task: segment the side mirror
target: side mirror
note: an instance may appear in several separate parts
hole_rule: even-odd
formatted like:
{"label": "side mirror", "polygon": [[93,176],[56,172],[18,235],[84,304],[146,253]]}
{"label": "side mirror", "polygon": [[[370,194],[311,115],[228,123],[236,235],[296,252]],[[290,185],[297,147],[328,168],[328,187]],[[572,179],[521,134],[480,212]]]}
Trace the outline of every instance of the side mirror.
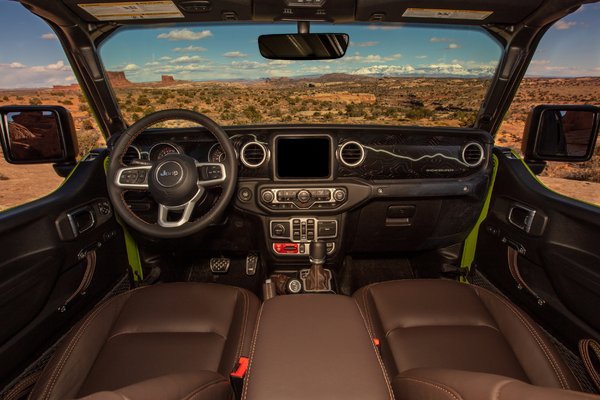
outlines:
{"label": "side mirror", "polygon": [[61,165],[67,164],[71,165],[75,163],[78,152],[77,138],[73,121],[71,115],[64,107],[56,106],[6,106],[0,108],[1,143],[4,156],[7,162],[14,164],[26,164],[53,163]]}
{"label": "side mirror", "polygon": [[532,109],[526,121],[522,150],[526,161],[530,166],[534,166],[534,172],[539,173],[545,165],[544,161],[557,161],[580,162],[587,161],[592,157],[597,138],[600,121],[600,108],[588,105],[541,105]]}

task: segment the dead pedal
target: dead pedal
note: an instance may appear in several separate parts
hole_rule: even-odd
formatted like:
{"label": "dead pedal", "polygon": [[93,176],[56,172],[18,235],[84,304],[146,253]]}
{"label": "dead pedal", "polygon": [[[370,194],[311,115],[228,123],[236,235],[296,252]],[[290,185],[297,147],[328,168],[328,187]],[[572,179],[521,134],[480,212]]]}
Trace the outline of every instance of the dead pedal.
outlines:
{"label": "dead pedal", "polygon": [[230,267],[231,262],[229,258],[226,258],[222,257],[220,258],[211,258],[209,264],[210,269],[213,274],[223,274],[227,273]]}

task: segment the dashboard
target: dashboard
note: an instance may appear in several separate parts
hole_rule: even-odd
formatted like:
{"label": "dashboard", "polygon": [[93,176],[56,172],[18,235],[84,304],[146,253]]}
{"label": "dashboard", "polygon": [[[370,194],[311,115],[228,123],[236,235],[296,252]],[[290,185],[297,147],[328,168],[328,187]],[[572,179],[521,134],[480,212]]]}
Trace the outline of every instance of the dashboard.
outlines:
{"label": "dashboard", "polygon": [[[234,211],[252,217],[260,226],[264,245],[274,261],[283,262],[308,255],[308,242],[316,239],[327,241],[328,254],[340,257],[347,252],[402,251],[441,247],[463,240],[478,217],[484,200],[492,165],[491,160],[492,138],[488,133],[472,129],[344,126],[264,126],[225,128],[234,145],[239,165],[237,191],[234,202]],[[145,132],[128,149],[124,161],[130,163],[137,159],[155,161],[173,153],[186,154],[201,162],[223,162],[226,156],[216,139],[204,129],[157,129]],[[152,205],[146,204],[140,207],[147,199],[130,197],[135,210],[151,209]],[[209,198],[204,206],[211,207]]]}

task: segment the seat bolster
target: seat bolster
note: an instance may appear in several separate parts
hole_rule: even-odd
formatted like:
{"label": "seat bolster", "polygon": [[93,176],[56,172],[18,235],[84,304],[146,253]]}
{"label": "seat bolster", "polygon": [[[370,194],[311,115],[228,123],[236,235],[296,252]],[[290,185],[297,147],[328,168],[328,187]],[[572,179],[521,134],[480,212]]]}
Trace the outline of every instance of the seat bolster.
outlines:
{"label": "seat bolster", "polygon": [[151,379],[109,392],[98,392],[79,399],[80,400],[183,400],[192,400],[233,399],[234,395],[231,386],[225,377],[217,373],[209,371],[202,371],[197,373],[175,374],[171,374]]}
{"label": "seat bolster", "polygon": [[260,302],[254,294],[245,289],[237,288],[237,299],[226,342],[219,368],[219,371],[226,376],[230,373],[238,361],[241,356],[249,357],[251,343],[256,323]]}
{"label": "seat bolster", "polygon": [[541,331],[537,324],[506,299],[486,289],[476,286],[471,286],[495,320],[506,340],[510,346],[530,381],[534,385],[572,390],[580,390],[580,385],[572,373],[548,339],[545,333]]}
{"label": "seat bolster", "polygon": [[567,390],[530,385],[524,382],[498,375],[447,369],[424,368],[405,371],[393,380],[394,391],[397,397],[407,400],[418,400],[422,399],[435,400],[512,400],[516,399],[541,400],[599,400],[598,396]]}
{"label": "seat bolster", "polygon": [[97,306],[88,316],[78,323],[64,339],[50,362],[45,369],[30,395],[30,399],[50,400],[57,399],[74,398],[92,367],[122,309],[134,290],[114,297]]}

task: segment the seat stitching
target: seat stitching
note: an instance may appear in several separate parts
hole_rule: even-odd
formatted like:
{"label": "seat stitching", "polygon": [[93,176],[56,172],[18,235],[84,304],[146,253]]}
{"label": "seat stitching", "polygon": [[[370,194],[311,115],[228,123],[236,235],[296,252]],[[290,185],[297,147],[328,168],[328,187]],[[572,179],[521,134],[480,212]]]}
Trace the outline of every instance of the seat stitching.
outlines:
{"label": "seat stitching", "polygon": [[486,292],[502,302],[517,317],[530,333],[546,357],[555,373],[563,389],[570,389],[568,382],[561,369],[558,363],[550,351],[544,343],[541,337],[534,327],[532,326],[514,306],[500,296],[486,289],[479,287],[473,289],[481,300],[478,290],[482,290]]}
{"label": "seat stitching", "polygon": [[238,344],[238,348],[234,362],[238,361],[242,355],[243,347],[245,340],[246,329],[247,319],[249,307],[248,295],[244,290],[240,290],[244,300],[244,309],[243,320],[242,331],[240,337],[239,343]]}
{"label": "seat stitching", "polygon": [[243,389],[242,400],[245,400],[247,397],[248,385],[249,387],[251,373],[254,359],[254,355],[257,341],[259,333],[259,329],[261,321],[261,318],[264,307],[265,302],[263,302],[258,313],[257,322],[252,343],[247,374],[246,379],[244,379]]}
{"label": "seat stitching", "polygon": [[57,367],[52,374],[42,393],[42,399],[49,399],[56,383],[63,369],[79,341],[91,323],[97,316],[102,311],[122,297],[130,297],[132,292],[139,290],[144,288],[137,288],[112,298],[99,307],[88,317],[86,319],[77,331],[64,352],[58,362]]}
{"label": "seat stitching", "polygon": [[398,379],[406,380],[415,382],[431,386],[447,394],[451,399],[460,400],[464,398],[452,389],[446,386],[421,379],[412,377],[399,377]]}
{"label": "seat stitching", "polygon": [[508,380],[500,384],[500,386],[498,387],[494,396],[495,400],[499,400],[500,398],[501,391],[513,381]]}
{"label": "seat stitching", "polygon": [[112,335],[105,341],[107,342],[117,337],[125,335],[135,335],[140,334],[138,335],[149,334],[190,334],[194,335],[201,334],[211,334],[219,337],[226,341],[227,338],[217,332],[211,331],[204,332],[198,331],[123,331]]}
{"label": "seat stitching", "polygon": [[367,323],[370,329],[370,334],[374,333],[374,328],[368,302],[367,296],[370,289],[368,286],[367,288],[363,289],[362,298],[363,296],[363,306],[367,315]]}
{"label": "seat stitching", "polygon": [[220,383],[224,383],[228,382],[221,376],[219,376],[219,377],[212,381],[206,383],[195,390],[182,399],[183,400],[193,400],[195,396],[197,396],[202,391],[212,386],[214,386]]}
{"label": "seat stitching", "polygon": [[373,341],[373,336],[367,324],[365,317],[362,312],[361,308],[355,303],[360,314],[370,339],[371,345],[374,351],[384,377],[390,398],[393,400],[394,398],[393,392],[391,386],[388,375],[378,350]]}
{"label": "seat stitching", "polygon": [[477,325],[457,324],[452,325],[429,325],[407,326],[409,327],[399,326],[391,329],[386,332],[385,336],[386,338],[393,332],[397,330],[406,329],[432,328],[453,328],[458,327],[458,328],[462,327],[477,328],[486,328],[491,329],[500,333],[501,333],[499,329],[493,326],[487,325]]}

